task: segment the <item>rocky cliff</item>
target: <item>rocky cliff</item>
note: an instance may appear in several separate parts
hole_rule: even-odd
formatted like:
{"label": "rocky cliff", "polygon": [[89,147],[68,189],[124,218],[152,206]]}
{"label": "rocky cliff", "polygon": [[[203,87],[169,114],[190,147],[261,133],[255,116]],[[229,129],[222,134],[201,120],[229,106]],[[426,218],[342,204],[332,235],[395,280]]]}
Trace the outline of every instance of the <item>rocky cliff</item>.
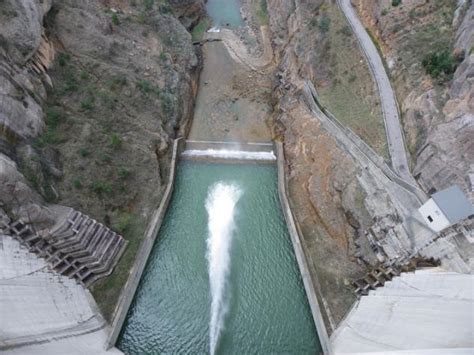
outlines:
{"label": "rocky cliff", "polygon": [[[424,188],[431,193],[456,183],[474,199],[472,178],[474,171],[473,139],[474,135],[474,105],[472,95],[473,54],[472,50],[474,31],[473,15],[474,7],[471,1],[443,1],[429,2],[420,0],[402,1],[400,5],[394,7],[391,1],[352,0],[365,25],[372,34],[386,61],[399,100],[408,146],[411,152],[415,177]],[[426,61],[434,55],[444,56],[448,70],[440,73],[436,71],[427,72]]]}
{"label": "rocky cliff", "polygon": [[131,243],[113,275],[95,285],[92,291],[106,315],[110,315],[133,260],[149,217],[162,196],[162,184],[166,182],[170,155],[169,144],[173,138],[185,134],[192,113],[200,62],[188,32],[179,19],[190,29],[202,14],[202,1],[173,1],[168,5],[152,1],[41,1],[37,0],[19,1],[8,0],[0,4],[0,182],[0,205],[13,219],[20,218],[43,228],[51,226],[57,218],[48,207],[52,203],[74,207],[123,234]]}
{"label": "rocky cliff", "polygon": [[[276,1],[268,3],[269,21],[278,66],[274,94],[275,108],[273,118],[274,136],[283,141],[288,165],[286,170],[292,207],[302,232],[304,246],[309,262],[310,272],[319,287],[318,294],[320,306],[325,309],[325,321],[329,334],[334,330],[350,309],[356,298],[350,287],[351,282],[381,263],[402,263],[419,251],[426,257],[444,258],[442,248],[448,248],[452,264],[445,260],[446,267],[463,273],[469,268],[452,241],[440,239],[439,244],[433,242],[433,235],[416,216],[419,200],[392,181],[349,142],[344,130],[330,129],[322,115],[309,108],[307,95],[303,95],[307,80],[313,83],[323,102],[344,126],[352,129],[383,156],[383,135],[374,135],[374,126],[383,122],[376,109],[370,115],[365,106],[377,108],[377,92],[365,60],[335,1],[320,1],[311,3],[299,1]],[[452,149],[452,156],[464,151],[463,159],[467,158],[468,141]],[[470,111],[462,99],[463,109],[459,109],[460,122],[466,122]],[[467,169],[463,160],[457,165],[466,177]],[[443,136],[444,141],[452,146],[454,139]],[[357,58],[352,64],[343,58]],[[461,139],[468,133],[462,131],[458,134]],[[464,68],[462,63],[453,77]],[[459,93],[462,85],[458,84]]]}

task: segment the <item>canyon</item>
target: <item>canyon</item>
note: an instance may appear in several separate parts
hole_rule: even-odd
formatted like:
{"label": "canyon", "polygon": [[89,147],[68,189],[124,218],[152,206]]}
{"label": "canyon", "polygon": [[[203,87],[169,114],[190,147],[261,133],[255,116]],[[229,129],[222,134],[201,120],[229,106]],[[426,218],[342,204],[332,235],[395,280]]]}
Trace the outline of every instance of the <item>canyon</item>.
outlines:
{"label": "canyon", "polygon": [[[468,237],[472,235],[472,218],[437,235],[423,225],[417,210],[427,197],[456,183],[473,202],[474,153],[474,111],[472,81],[473,61],[474,5],[470,2],[405,0],[396,7],[391,1],[351,0],[352,6],[378,49],[399,104],[400,119],[413,181],[399,181],[391,160],[378,88],[366,56],[337,1],[242,0],[240,11],[245,25],[235,30],[223,25],[219,33],[207,31],[211,26],[202,0],[142,1],[108,0],[94,1],[8,0],[0,5],[0,222],[0,235],[8,236],[7,224],[18,219],[45,235],[66,216],[71,206],[122,235],[128,246],[110,275],[93,283],[85,295],[74,289],[77,299],[95,299],[83,313],[95,316],[94,331],[107,329],[145,234],[146,227],[162,197],[169,178],[173,142],[175,138],[268,141],[272,139],[283,143],[291,208],[302,237],[302,244],[328,336],[334,335],[360,298],[353,283],[383,265],[411,271],[425,262],[465,276],[472,273],[474,249]],[[424,55],[447,49],[455,65],[452,72],[433,76],[424,69]],[[21,248],[5,238],[4,245]],[[102,335],[93,341],[94,346],[102,341]],[[424,278],[432,277],[418,272]]]}

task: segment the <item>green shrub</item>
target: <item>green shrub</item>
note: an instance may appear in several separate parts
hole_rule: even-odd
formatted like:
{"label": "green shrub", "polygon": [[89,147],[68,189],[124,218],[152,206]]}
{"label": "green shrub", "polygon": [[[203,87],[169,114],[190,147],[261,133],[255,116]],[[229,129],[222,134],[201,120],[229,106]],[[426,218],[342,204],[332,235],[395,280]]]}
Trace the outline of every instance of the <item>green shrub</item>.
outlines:
{"label": "green shrub", "polygon": [[453,57],[448,49],[444,49],[437,52],[432,52],[426,55],[422,61],[422,64],[426,71],[430,76],[434,78],[438,78],[443,75],[450,76],[455,71],[457,66],[460,60]]}
{"label": "green shrub", "polygon": [[117,87],[121,87],[126,86],[127,82],[127,77],[122,75],[116,75],[109,80],[109,86],[111,89]]}
{"label": "green shrub", "polygon": [[117,172],[118,177],[121,179],[126,179],[130,176],[131,172],[129,169],[122,167],[120,167]]}
{"label": "green shrub", "polygon": [[160,13],[165,14],[171,14],[173,13],[173,9],[172,8],[169,4],[165,3],[164,3],[160,5],[159,8]]}
{"label": "green shrub", "polygon": [[121,234],[125,233],[130,229],[133,218],[133,215],[125,212],[126,213],[121,214],[117,221],[113,224],[113,228],[118,232]]}
{"label": "green shrub", "polygon": [[79,151],[80,156],[82,157],[86,157],[90,155],[90,151],[86,148],[80,148]]}
{"label": "green shrub", "polygon": [[170,115],[173,113],[173,100],[170,94],[165,94],[161,96],[162,104],[162,109],[165,114]]}
{"label": "green shrub", "polygon": [[44,147],[48,145],[54,145],[64,143],[66,140],[61,134],[54,129],[52,128],[48,128],[41,136],[36,139],[34,143],[36,147],[40,148]]}
{"label": "green shrub", "polygon": [[90,111],[94,109],[95,104],[95,100],[93,96],[89,96],[79,103],[82,110],[86,110]]}
{"label": "green shrub", "polygon": [[68,68],[69,70],[66,71],[64,81],[65,83],[62,90],[59,94],[64,94],[78,91],[79,87],[77,81],[76,76],[73,70]]}
{"label": "green shrub", "polygon": [[61,113],[54,107],[48,107],[46,110],[46,123],[48,127],[52,128],[56,128],[61,122],[63,118]]}
{"label": "green shrub", "polygon": [[[210,21],[207,17],[203,17],[199,22],[192,30],[192,38],[194,41],[198,41],[202,40],[204,34],[210,26]],[[160,55],[160,59],[162,60],[166,59],[166,55],[163,51]]]}
{"label": "green shrub", "polygon": [[392,6],[394,7],[399,6],[402,2],[402,0],[392,0]]}
{"label": "green shrub", "polygon": [[70,54],[61,52],[58,56],[58,62],[60,66],[64,67],[70,60]]}
{"label": "green shrub", "polygon": [[83,186],[81,181],[80,178],[75,178],[73,181],[73,185],[75,189],[82,189]]}
{"label": "green shrub", "polygon": [[154,0],[143,0],[145,10],[148,11],[152,9],[154,4]]}
{"label": "green shrub", "polygon": [[319,28],[321,32],[325,33],[329,31],[331,21],[329,17],[324,17],[320,20],[319,24]]}
{"label": "green shrub", "polygon": [[155,86],[152,84],[147,80],[139,80],[136,84],[137,88],[143,93],[145,94],[154,93],[157,95],[161,94],[160,93],[160,88],[157,86]]}
{"label": "green shrub", "polygon": [[120,22],[117,14],[115,13],[113,13],[111,19],[113,24],[117,26],[121,23]]}
{"label": "green shrub", "polygon": [[267,1],[265,0],[259,0],[258,7],[256,13],[259,23],[262,25],[266,24],[268,21],[268,14]]}
{"label": "green shrub", "polygon": [[108,163],[112,161],[112,157],[109,155],[105,153],[101,152],[99,152],[98,156],[100,161],[103,162]]}
{"label": "green shrub", "polygon": [[144,93],[148,93],[152,91],[152,87],[151,83],[147,80],[139,80],[136,84],[140,91],[141,91]]}
{"label": "green shrub", "polygon": [[110,138],[110,146],[114,149],[116,150],[121,148],[122,144],[122,141],[120,137],[116,134],[112,134],[112,135]]}
{"label": "green shrub", "polygon": [[112,192],[112,187],[110,183],[105,181],[97,180],[99,181],[95,181],[91,184],[91,188],[96,194],[100,195],[113,193]]}

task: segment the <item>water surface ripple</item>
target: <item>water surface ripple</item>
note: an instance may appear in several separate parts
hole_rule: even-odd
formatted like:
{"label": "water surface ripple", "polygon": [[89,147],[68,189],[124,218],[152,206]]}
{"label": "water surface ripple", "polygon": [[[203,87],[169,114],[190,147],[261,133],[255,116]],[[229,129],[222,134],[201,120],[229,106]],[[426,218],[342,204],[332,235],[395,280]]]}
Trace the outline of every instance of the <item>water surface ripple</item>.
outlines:
{"label": "water surface ripple", "polygon": [[229,281],[226,288],[229,298],[228,309],[219,338],[216,354],[316,354],[320,348],[309,308],[289,237],[279,205],[276,183],[276,167],[268,165],[228,165],[186,162],[180,163],[173,197],[163,225],[151,255],[123,328],[118,347],[127,354],[207,354],[210,348],[210,330],[211,294],[207,260],[208,216],[205,205],[210,187],[218,183],[239,186],[242,193],[235,206],[234,221],[236,227],[232,237],[230,252]]}

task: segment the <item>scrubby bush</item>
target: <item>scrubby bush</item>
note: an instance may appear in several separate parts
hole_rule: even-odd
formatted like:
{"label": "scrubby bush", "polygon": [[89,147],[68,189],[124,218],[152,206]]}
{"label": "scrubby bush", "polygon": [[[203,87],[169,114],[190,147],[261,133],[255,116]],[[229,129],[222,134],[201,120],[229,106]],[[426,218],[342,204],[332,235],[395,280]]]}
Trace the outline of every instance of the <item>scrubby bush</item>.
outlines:
{"label": "scrubby bush", "polygon": [[70,59],[70,55],[67,53],[59,53],[58,58],[58,62],[60,66],[64,67],[68,63]]}
{"label": "scrubby bush", "polygon": [[443,76],[449,77],[455,71],[457,66],[459,63],[459,59],[452,56],[448,49],[444,49],[439,51],[430,53],[426,55],[422,61],[422,64],[426,71],[431,77],[436,78]]}
{"label": "scrubby bush", "polygon": [[160,93],[160,89],[158,86],[154,86],[152,83],[147,80],[138,80],[136,84],[137,88],[144,94],[147,94],[154,93],[157,95],[161,94]]}
{"label": "scrubby bush", "polygon": [[117,172],[118,177],[121,179],[127,179],[130,175],[131,173],[129,169],[122,167],[120,167]]}
{"label": "scrubby bush", "polygon": [[112,191],[112,187],[110,183],[105,181],[97,180],[98,181],[94,181],[91,185],[91,188],[96,194],[101,195],[106,194],[110,194]]}
{"label": "scrubby bush", "polygon": [[86,148],[80,148],[79,151],[80,156],[82,157],[86,157],[90,155],[90,151]]}
{"label": "scrubby bush", "polygon": [[402,0],[392,0],[392,6],[394,7],[399,6],[402,2]]}
{"label": "scrubby bush", "polygon": [[109,80],[109,86],[111,89],[117,87],[122,87],[126,85],[127,84],[127,80],[126,76],[120,75],[116,75]]}
{"label": "scrubby bush", "polygon": [[329,17],[323,17],[320,21],[319,23],[319,27],[320,31],[324,33],[328,32],[330,27],[330,23],[331,21]]}
{"label": "scrubby bush", "polygon": [[148,11],[152,9],[154,4],[154,0],[143,0],[145,10]]}
{"label": "scrubby bush", "polygon": [[110,138],[110,146],[114,149],[116,150],[121,148],[122,144],[122,141],[120,137],[116,134],[112,134]]}
{"label": "scrubby bush", "polygon": [[61,112],[55,107],[48,107],[46,110],[46,123],[48,127],[52,128],[56,128],[61,122],[63,118]]}
{"label": "scrubby bush", "polygon": [[124,212],[119,216],[118,220],[114,223],[113,227],[118,233],[122,234],[126,233],[130,228],[133,220],[133,215],[130,213]]}
{"label": "scrubby bush", "polygon": [[94,97],[90,96],[81,101],[80,106],[82,110],[86,110],[88,111],[93,110],[95,105],[94,106],[95,101]]}
{"label": "scrubby bush", "polygon": [[82,184],[81,180],[79,178],[75,178],[73,181],[73,185],[75,189],[81,189],[83,187]]}
{"label": "scrubby bush", "polygon": [[115,13],[113,13],[111,19],[113,24],[117,26],[121,23],[120,22],[117,14]]}

